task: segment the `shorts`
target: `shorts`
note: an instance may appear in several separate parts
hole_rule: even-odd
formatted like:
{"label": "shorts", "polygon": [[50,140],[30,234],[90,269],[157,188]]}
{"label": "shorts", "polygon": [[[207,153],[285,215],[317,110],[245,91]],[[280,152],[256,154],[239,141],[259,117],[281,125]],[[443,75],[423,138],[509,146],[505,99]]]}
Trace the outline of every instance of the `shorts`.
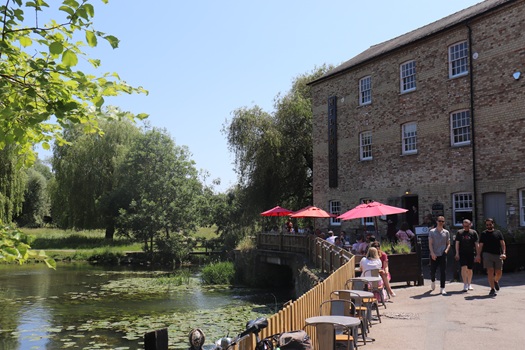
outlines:
{"label": "shorts", "polygon": [[493,254],[484,252],[482,256],[483,258],[483,267],[487,269],[492,268],[498,270],[502,270],[503,264],[503,260],[501,259],[499,254]]}
{"label": "shorts", "polygon": [[474,265],[474,254],[461,254],[460,252],[460,256],[459,263],[460,261],[460,266],[467,266],[467,270],[468,269],[472,270]]}

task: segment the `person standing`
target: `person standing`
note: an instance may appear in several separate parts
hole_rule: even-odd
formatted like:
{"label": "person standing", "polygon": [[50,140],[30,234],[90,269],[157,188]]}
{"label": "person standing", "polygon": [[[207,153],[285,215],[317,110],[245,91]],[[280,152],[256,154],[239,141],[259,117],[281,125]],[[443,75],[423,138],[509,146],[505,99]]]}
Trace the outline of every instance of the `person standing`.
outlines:
{"label": "person standing", "polygon": [[488,281],[491,289],[489,293],[490,296],[496,296],[496,291],[500,290],[499,282],[502,276],[502,272],[503,262],[506,258],[506,247],[503,235],[500,230],[495,230],[494,223],[494,219],[490,218],[485,219],[486,230],[481,233],[477,252],[476,261],[480,261],[483,257],[483,265],[487,272]]}
{"label": "person standing", "polygon": [[446,277],[446,265],[447,254],[450,248],[450,232],[444,228],[445,218],[442,216],[438,216],[436,228],[431,229],[429,233],[429,247],[431,258],[430,262],[431,268],[431,290],[435,289],[436,270],[437,271],[438,266],[440,270],[440,291],[442,295],[446,295],[445,287]]}
{"label": "person standing", "polygon": [[462,223],[464,229],[461,229],[457,232],[455,240],[455,248],[456,252],[455,257],[456,261],[459,261],[461,268],[461,274],[464,285],[463,291],[473,290],[471,285],[473,273],[473,267],[475,258],[477,251],[479,238],[477,232],[471,228],[471,221],[465,218]]}

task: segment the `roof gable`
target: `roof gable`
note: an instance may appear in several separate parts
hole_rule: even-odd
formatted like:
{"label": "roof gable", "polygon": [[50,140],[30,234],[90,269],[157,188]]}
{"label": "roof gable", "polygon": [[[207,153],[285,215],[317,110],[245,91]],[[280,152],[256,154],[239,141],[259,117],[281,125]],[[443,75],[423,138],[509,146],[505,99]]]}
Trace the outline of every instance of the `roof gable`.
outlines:
{"label": "roof gable", "polygon": [[425,38],[436,34],[442,31],[456,26],[480,15],[493,10],[502,5],[516,0],[487,0],[472,6],[429,24],[417,29],[402,35],[379,44],[374,45],[359,54],[328,72],[324,75],[309,84],[315,84],[352,68],[353,67],[372,59],[388,53],[404,46]]}

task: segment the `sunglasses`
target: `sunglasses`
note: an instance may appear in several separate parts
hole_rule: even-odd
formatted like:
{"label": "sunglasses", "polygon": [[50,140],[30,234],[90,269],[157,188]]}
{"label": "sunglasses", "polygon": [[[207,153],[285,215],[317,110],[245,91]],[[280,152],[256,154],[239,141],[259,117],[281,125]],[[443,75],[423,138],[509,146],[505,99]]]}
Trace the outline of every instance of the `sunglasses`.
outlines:
{"label": "sunglasses", "polygon": [[446,222],[443,220],[438,220],[438,222]]}

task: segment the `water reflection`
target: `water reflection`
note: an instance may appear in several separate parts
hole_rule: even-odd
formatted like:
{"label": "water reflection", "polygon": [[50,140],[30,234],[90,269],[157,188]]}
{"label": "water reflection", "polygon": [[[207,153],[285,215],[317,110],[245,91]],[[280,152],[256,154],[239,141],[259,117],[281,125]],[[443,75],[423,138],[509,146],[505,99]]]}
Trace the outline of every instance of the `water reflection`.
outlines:
{"label": "water reflection", "polygon": [[142,337],[145,331],[167,327],[170,335],[171,348],[186,348],[186,337],[190,329],[198,327],[205,330],[208,343],[228,333],[233,334],[240,331],[247,320],[265,314],[272,314],[281,303],[289,298],[287,293],[279,295],[270,292],[241,289],[226,290],[202,288],[194,281],[189,286],[160,288],[150,286],[151,277],[160,273],[117,269],[109,270],[84,264],[60,264],[55,272],[42,265],[0,266],[0,349],[12,350],[21,349],[143,349]]}

